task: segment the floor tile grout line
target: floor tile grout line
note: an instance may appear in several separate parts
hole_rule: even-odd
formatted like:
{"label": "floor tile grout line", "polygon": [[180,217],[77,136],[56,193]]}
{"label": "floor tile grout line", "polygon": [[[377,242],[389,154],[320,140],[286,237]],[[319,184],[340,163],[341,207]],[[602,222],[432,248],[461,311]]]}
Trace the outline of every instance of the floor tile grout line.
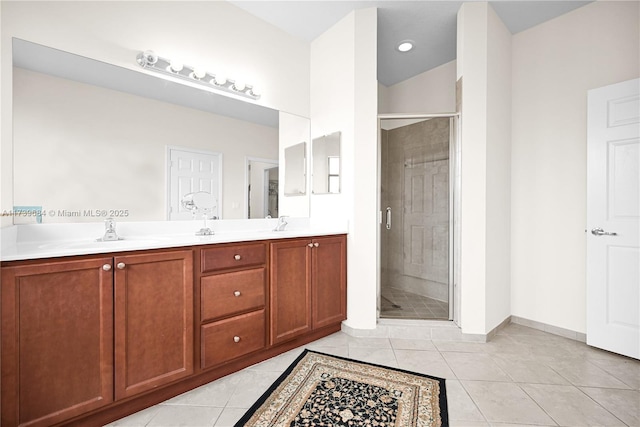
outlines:
{"label": "floor tile grout line", "polygon": [[478,404],[468,391],[463,382],[463,380],[458,380],[458,381],[466,394],[473,403],[476,408],[487,424],[491,425],[491,423],[488,419],[484,412],[483,412]]}
{"label": "floor tile grout line", "polygon": [[623,379],[619,377],[615,374],[607,369],[596,364],[591,361],[587,361],[592,365],[595,366],[603,371],[607,374],[615,378],[627,386],[632,390],[635,390],[635,388]]}
{"label": "floor tile grout line", "polygon": [[546,414],[556,425],[556,426],[560,426],[560,424],[552,415],[548,413],[536,399],[528,393],[527,392],[520,384],[516,384],[523,392],[524,393],[542,410],[542,412]]}
{"label": "floor tile grout line", "polygon": [[[588,394],[579,386],[575,386],[576,389],[601,408],[603,409],[610,414],[615,418],[621,422],[626,426],[628,426],[628,424],[621,419],[615,414],[611,411],[610,411],[605,407]],[[594,388],[598,388],[596,387],[591,387]],[[618,389],[621,390],[625,390],[623,389]]]}

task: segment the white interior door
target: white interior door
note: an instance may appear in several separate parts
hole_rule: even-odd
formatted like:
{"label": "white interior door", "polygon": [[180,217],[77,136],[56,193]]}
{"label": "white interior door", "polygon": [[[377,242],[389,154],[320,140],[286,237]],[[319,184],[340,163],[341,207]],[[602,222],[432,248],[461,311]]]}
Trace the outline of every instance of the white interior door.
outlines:
{"label": "white interior door", "polygon": [[588,100],[587,218],[587,344],[635,358],[640,360],[640,78],[625,82],[589,91]]}
{"label": "white interior door", "polygon": [[185,194],[200,191],[206,191],[213,195],[217,202],[217,211],[212,212],[212,218],[220,218],[221,214],[221,154],[217,153],[169,147],[168,152],[168,219],[173,220],[186,220],[193,219],[193,213],[181,206],[181,200]]}

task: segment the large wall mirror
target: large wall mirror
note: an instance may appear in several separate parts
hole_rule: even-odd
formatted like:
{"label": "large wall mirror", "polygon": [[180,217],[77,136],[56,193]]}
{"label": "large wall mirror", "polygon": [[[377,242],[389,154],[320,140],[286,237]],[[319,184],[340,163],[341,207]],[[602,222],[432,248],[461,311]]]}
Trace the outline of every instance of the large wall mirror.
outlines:
{"label": "large wall mirror", "polygon": [[339,131],[334,133],[313,139],[312,144],[312,190],[314,194],[335,194],[340,193],[341,177],[340,140],[341,136]]}
{"label": "large wall mirror", "polygon": [[[41,222],[100,222],[106,214],[122,221],[154,221],[174,218],[170,204],[172,185],[168,179],[173,166],[179,173],[177,184],[185,193],[204,190],[192,176],[207,168],[207,156],[219,156],[219,176],[212,175],[210,182],[221,187],[218,217],[222,219],[238,219],[258,216],[258,206],[264,206],[259,217],[269,216],[269,209],[278,208],[277,192],[247,191],[247,159],[267,159],[271,164],[269,170],[277,166],[279,155],[279,112],[256,104],[215,93],[18,39],[13,39],[13,97],[14,206],[42,207],[44,215]],[[190,161],[172,162],[167,153],[168,146],[203,155]],[[269,179],[273,190],[277,183],[271,170]],[[251,202],[251,195],[261,196],[263,200]],[[181,175],[189,167],[193,173]],[[36,222],[29,217],[23,222]],[[265,194],[272,199],[265,203]],[[249,206],[254,203],[253,216]]]}

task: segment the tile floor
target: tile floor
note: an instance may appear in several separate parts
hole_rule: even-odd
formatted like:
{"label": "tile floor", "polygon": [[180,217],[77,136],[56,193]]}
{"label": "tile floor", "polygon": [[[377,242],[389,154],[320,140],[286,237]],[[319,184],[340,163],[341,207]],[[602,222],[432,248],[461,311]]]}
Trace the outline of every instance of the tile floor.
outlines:
{"label": "tile floor", "polygon": [[382,288],[380,315],[383,318],[412,319],[433,319],[448,320],[448,303],[413,293],[397,288],[386,286]]}
{"label": "tile floor", "polygon": [[[450,425],[467,427],[482,426],[640,426],[640,362],[593,348],[581,343],[511,323],[488,343],[374,338],[355,338],[339,332],[305,346],[310,349],[365,361],[396,367],[446,378]],[[113,423],[108,426],[232,426],[299,354],[301,347],[226,377]]]}

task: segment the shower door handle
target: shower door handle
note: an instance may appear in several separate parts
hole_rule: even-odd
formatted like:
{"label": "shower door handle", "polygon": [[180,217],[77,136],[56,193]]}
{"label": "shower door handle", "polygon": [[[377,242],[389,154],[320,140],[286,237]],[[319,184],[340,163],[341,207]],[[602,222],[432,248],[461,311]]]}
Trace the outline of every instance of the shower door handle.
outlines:
{"label": "shower door handle", "polygon": [[392,208],[388,207],[386,209],[386,229],[389,230],[391,229],[391,209]]}

